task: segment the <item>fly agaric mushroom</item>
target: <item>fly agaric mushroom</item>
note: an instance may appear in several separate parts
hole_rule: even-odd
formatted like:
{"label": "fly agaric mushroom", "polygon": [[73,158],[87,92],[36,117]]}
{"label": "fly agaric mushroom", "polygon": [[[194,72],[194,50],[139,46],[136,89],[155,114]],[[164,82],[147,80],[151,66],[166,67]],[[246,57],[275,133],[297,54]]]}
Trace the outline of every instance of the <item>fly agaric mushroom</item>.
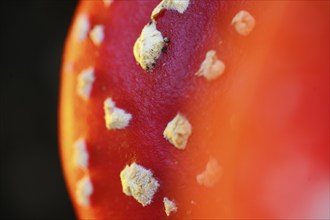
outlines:
{"label": "fly agaric mushroom", "polygon": [[68,190],[78,217],[82,219],[92,219],[237,218],[329,218],[329,175],[329,1],[300,2],[278,1],[205,1],[189,0],[111,1],[80,1],[67,39],[63,61],[60,101],[60,133],[61,157]]}

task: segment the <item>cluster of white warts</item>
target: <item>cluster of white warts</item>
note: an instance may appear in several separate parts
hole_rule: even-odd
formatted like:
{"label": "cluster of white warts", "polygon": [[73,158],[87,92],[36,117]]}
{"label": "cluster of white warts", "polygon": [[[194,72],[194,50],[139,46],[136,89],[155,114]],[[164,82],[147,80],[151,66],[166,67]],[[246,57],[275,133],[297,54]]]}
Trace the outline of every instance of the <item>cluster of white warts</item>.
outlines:
{"label": "cluster of white warts", "polygon": [[[175,10],[182,14],[188,8],[189,0],[162,0],[153,11],[151,15],[152,22],[146,25],[143,29],[133,48],[134,56],[136,60],[144,70],[151,70],[154,66],[156,61],[159,57],[165,42],[161,32],[157,30],[155,18],[164,10]],[[152,171],[134,162],[127,166],[121,171],[120,176],[123,193],[128,196],[131,196],[144,207],[150,204],[154,195],[158,191],[159,184],[157,180],[153,175]],[[74,144],[74,151],[73,158],[74,166],[86,171],[83,177],[77,182],[76,189],[76,198],[78,203],[83,206],[90,206],[90,197],[93,192],[93,187],[90,176],[88,172],[88,163],[89,155],[87,149],[87,144],[85,138],[79,138]],[[192,132],[192,127],[187,118],[179,112],[167,125],[163,132],[164,138],[170,142],[174,147],[180,150],[185,150],[188,139]],[[117,129],[123,129],[127,127],[133,116],[117,106],[110,96],[104,101],[105,125],[108,130]],[[77,22],[77,37],[78,41],[82,41],[89,37],[95,46],[100,46],[105,38],[104,25],[95,25],[92,29],[87,15],[83,14],[78,17]],[[206,53],[206,56],[199,69],[194,75],[201,76],[208,80],[215,80],[225,72],[225,66],[224,62],[217,58],[215,50],[211,50]],[[197,183],[206,187],[212,187],[218,182],[222,171],[216,159],[211,156],[204,171],[196,176]],[[81,71],[77,78],[77,94],[85,101],[89,100],[95,78],[95,71],[93,67],[89,67]],[[238,34],[245,36],[249,35],[255,25],[255,20],[249,12],[242,10],[236,14],[232,20],[233,25]],[[168,216],[173,212],[177,212],[177,207],[174,201],[164,197],[163,202],[166,215]],[[105,7],[109,7],[112,3],[112,0],[104,0]]]}

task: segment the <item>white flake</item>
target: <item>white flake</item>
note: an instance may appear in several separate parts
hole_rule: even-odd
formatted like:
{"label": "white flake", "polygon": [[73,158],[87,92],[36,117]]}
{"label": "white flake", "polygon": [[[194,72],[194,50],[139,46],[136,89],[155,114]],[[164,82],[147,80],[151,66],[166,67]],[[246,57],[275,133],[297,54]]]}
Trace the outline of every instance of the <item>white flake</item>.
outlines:
{"label": "white flake", "polygon": [[163,48],[165,43],[162,35],[160,31],[157,30],[155,22],[152,22],[146,25],[145,25],[139,37],[136,41],[134,45],[133,52],[135,58],[137,62],[144,70],[152,70],[155,64],[157,59],[160,57],[162,48]]}
{"label": "white flake", "polygon": [[197,76],[202,76],[206,78],[208,80],[213,80],[217,78],[223,74],[225,70],[225,63],[224,65],[223,61],[219,60],[216,55],[216,51],[212,50],[211,50],[206,53],[206,55],[205,59],[202,63],[199,70],[194,74]]}
{"label": "white flake", "polygon": [[256,24],[256,22],[253,16],[248,12],[244,10],[241,10],[236,14],[232,20],[232,26],[233,24],[236,30],[240,35],[245,36],[249,35],[254,28]]}
{"label": "white flake", "polygon": [[115,104],[111,98],[109,96],[104,102],[105,122],[106,127],[108,130],[113,129],[122,129],[128,126],[129,123],[132,118],[132,115],[123,110],[115,106]]}
{"label": "white flake", "polygon": [[94,69],[93,67],[89,67],[81,72],[78,76],[77,91],[78,95],[82,97],[84,100],[88,100],[90,96],[91,93],[94,80],[95,80]]}
{"label": "white flake", "polygon": [[140,165],[139,165],[134,162],[130,166],[126,165],[126,167],[121,171],[120,176],[122,187],[123,193],[128,196],[131,196],[144,206],[149,205],[152,201],[152,199],[158,188],[159,184],[157,180],[153,177],[153,173],[149,170]]}
{"label": "white flake", "polygon": [[89,176],[87,175],[77,182],[76,191],[76,198],[78,203],[83,206],[89,206],[90,204],[90,196],[92,195],[93,191],[93,187]]}
{"label": "white flake", "polygon": [[167,126],[163,133],[165,139],[166,139],[171,143],[177,148],[182,150],[185,149],[188,139],[192,132],[192,128],[189,122],[186,117],[185,117],[179,113],[167,124]]}

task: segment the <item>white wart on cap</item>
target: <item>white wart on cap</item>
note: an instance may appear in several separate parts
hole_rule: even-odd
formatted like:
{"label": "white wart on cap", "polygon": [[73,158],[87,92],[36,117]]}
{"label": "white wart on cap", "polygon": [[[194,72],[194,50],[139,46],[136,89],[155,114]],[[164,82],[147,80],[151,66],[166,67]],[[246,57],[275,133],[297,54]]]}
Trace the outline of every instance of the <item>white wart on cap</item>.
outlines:
{"label": "white wart on cap", "polygon": [[76,25],[75,30],[77,37],[78,41],[82,41],[86,39],[88,34],[88,32],[90,28],[90,24],[88,15],[84,14],[82,14],[77,18],[77,22]]}
{"label": "white wart on cap", "polygon": [[156,60],[160,57],[163,46],[164,47],[165,43],[162,35],[160,31],[157,30],[155,22],[150,22],[149,24],[145,25],[140,35],[134,44],[133,53],[137,63],[145,70],[152,70],[156,64]]}
{"label": "white wart on cap", "polygon": [[75,166],[76,166],[82,169],[87,169],[88,165],[88,163],[89,155],[87,151],[87,147],[86,140],[83,138],[79,138],[74,144],[74,162]]}
{"label": "white wart on cap", "polygon": [[88,67],[90,68],[85,69],[78,75],[77,82],[77,93],[80,97],[86,101],[90,98],[91,93],[94,81],[95,81],[95,77],[94,68],[92,67]]}
{"label": "white wart on cap", "polygon": [[208,187],[212,187],[219,181],[222,171],[222,170],[217,161],[217,160],[212,157],[211,157],[208,162],[204,171],[196,176],[197,183],[203,186]]}
{"label": "white wart on cap", "polygon": [[76,189],[76,197],[78,204],[82,205],[83,206],[89,206],[90,204],[90,196],[92,195],[93,191],[93,186],[89,176],[87,175],[77,182]]}
{"label": "white wart on cap", "polygon": [[243,36],[247,36],[251,33],[254,28],[256,24],[256,22],[254,18],[248,11],[242,10],[236,14],[232,20],[232,24],[237,32],[238,33]]}
{"label": "white wart on cap", "polygon": [[129,124],[130,120],[132,119],[132,115],[124,110],[115,106],[115,102],[109,97],[104,101],[105,123],[106,127],[108,130],[113,129],[121,129],[126,128]]}
{"label": "white wart on cap", "polygon": [[90,32],[90,37],[93,43],[97,46],[101,45],[102,41],[103,43],[104,37],[104,26],[102,25],[95,25],[91,31]]}
{"label": "white wart on cap", "polygon": [[130,165],[126,165],[126,167],[121,171],[120,176],[122,187],[123,193],[128,196],[131,196],[143,206],[149,205],[152,201],[153,197],[157,190],[159,186],[158,181],[154,178],[151,170],[147,169],[142,166],[135,163],[135,162]]}
{"label": "white wart on cap", "polygon": [[113,0],[103,0],[104,5],[105,7],[109,7],[113,2]]}
{"label": "white wart on cap", "polygon": [[224,62],[218,59],[216,55],[216,51],[212,50],[211,50],[206,53],[206,55],[205,59],[202,63],[199,69],[195,74],[195,75],[200,77],[201,76],[207,79],[208,80],[213,80],[218,78],[219,77],[223,74],[225,70],[225,66]]}
{"label": "white wart on cap", "polygon": [[170,216],[171,212],[177,212],[177,207],[175,202],[170,200],[166,197],[164,197],[163,201],[166,215],[169,216]]}
{"label": "white wart on cap", "polygon": [[163,133],[165,139],[167,140],[177,148],[181,150],[185,149],[188,141],[188,139],[192,132],[192,128],[187,118],[178,112],[177,114],[167,125]]}
{"label": "white wart on cap", "polygon": [[162,0],[156,7],[152,12],[151,17],[151,19],[155,19],[159,14],[162,11],[166,9],[169,10],[175,10],[182,14],[183,13],[186,11],[189,5],[190,0]]}

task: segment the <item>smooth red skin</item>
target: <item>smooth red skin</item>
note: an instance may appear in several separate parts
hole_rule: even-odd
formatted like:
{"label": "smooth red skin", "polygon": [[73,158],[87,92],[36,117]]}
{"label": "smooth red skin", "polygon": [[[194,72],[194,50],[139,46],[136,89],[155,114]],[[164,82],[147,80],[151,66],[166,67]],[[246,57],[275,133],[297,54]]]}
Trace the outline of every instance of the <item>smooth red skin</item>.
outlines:
{"label": "smooth red skin", "polygon": [[[115,218],[166,218],[162,200],[164,196],[175,200],[179,211],[170,215],[175,218],[286,217],[290,216],[299,217],[308,215],[301,209],[301,201],[309,201],[308,189],[314,189],[318,179],[323,178],[329,182],[329,23],[329,2],[275,2],[193,1],[183,15],[175,11],[165,11],[157,20],[157,27],[170,41],[167,51],[158,59],[154,70],[149,74],[136,64],[132,48],[144,25],[149,21],[151,12],[159,1],[116,1],[109,8],[105,8],[102,2],[86,1],[79,5],[76,15],[86,12],[90,15],[91,25],[105,24],[105,42],[98,48],[89,40],[78,44],[74,38],[72,28],[67,40],[62,73],[60,116],[60,130],[61,152],[65,176],[71,197],[79,217],[104,219]],[[152,170],[160,185],[151,205],[144,207],[131,197],[123,195],[119,175],[124,166],[134,161]],[[81,208],[75,201],[75,184],[84,173],[72,165],[72,145],[81,135],[87,139],[89,156],[89,171],[94,189],[90,208]],[[163,130],[177,112],[184,113],[191,123],[193,130],[186,149],[182,151],[176,149],[162,137]],[[104,119],[103,102],[110,95],[118,106],[133,114],[133,119],[128,127],[122,130],[106,130]],[[220,79],[210,82],[194,76],[209,49],[215,49],[218,55],[226,64],[226,72]],[[221,180],[214,188],[206,188],[196,184],[196,175],[204,169],[210,155],[216,158],[224,169]],[[76,95],[76,75],[91,64],[96,68],[96,79],[90,99],[87,103]],[[241,9],[247,10],[256,18],[257,26],[248,38],[238,35],[230,24],[234,15]],[[266,181],[274,173],[277,183],[273,185]],[[73,70],[70,74],[64,66],[74,61]],[[300,166],[308,163],[308,170]],[[233,114],[237,120],[231,120]]]}

